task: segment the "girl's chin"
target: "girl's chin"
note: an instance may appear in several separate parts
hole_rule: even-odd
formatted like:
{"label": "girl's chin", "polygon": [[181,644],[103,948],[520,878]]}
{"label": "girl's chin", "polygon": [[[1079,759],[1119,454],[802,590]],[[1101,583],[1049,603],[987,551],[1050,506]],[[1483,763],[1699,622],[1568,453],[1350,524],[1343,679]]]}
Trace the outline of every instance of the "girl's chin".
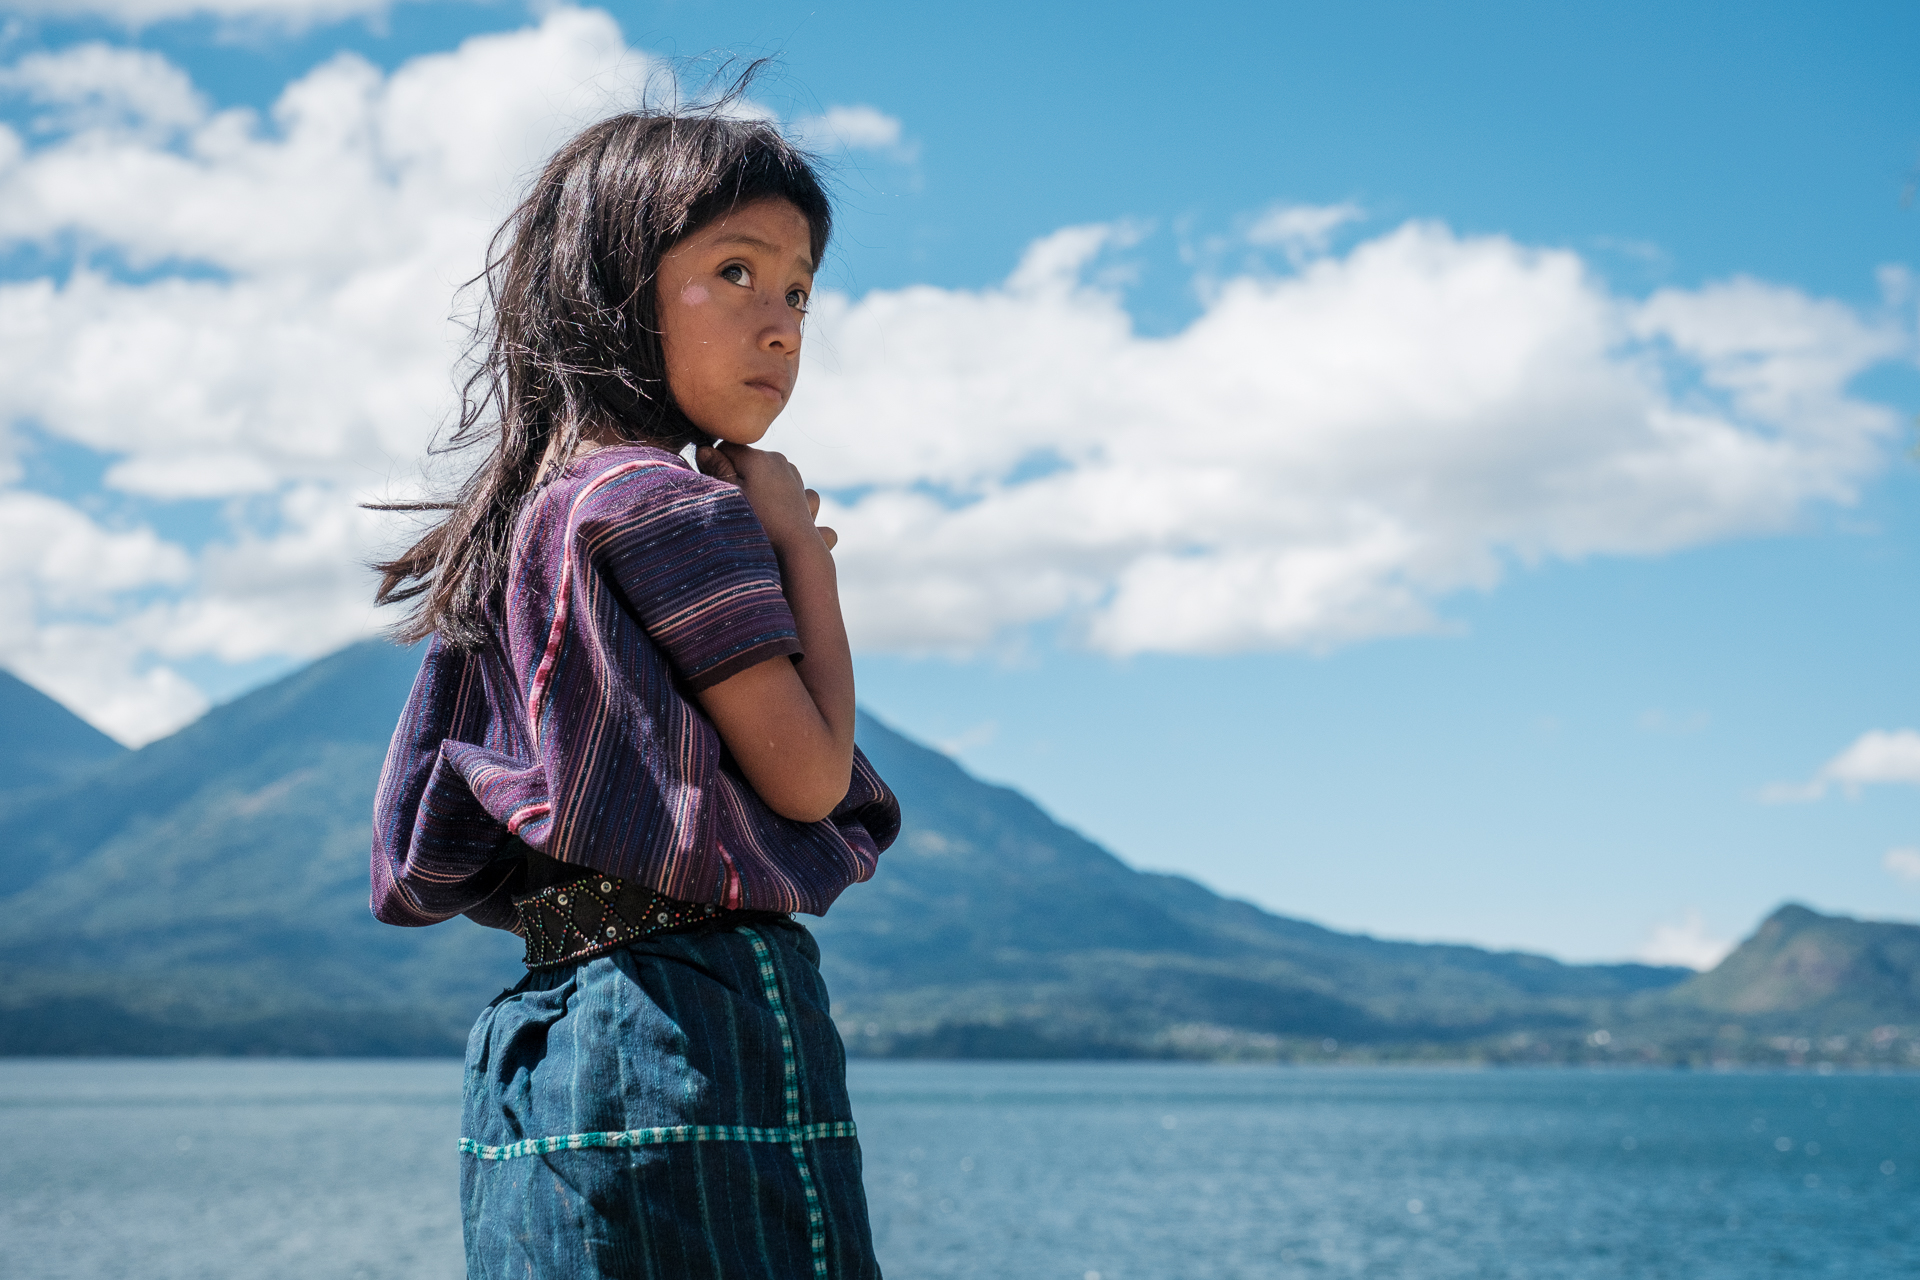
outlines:
{"label": "girl's chin", "polygon": [[773,417],[769,416],[765,421],[751,420],[745,422],[737,421],[713,427],[703,424],[698,424],[718,440],[724,442],[749,446],[757,444],[765,436],[771,425]]}

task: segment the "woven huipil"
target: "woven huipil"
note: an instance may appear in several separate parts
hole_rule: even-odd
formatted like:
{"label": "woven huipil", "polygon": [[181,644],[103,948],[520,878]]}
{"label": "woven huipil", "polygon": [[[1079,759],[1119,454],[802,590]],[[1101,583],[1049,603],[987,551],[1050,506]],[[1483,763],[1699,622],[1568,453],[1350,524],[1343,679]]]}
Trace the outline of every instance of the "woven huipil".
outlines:
{"label": "woven huipil", "polygon": [[532,497],[516,528],[512,565],[492,646],[465,653],[433,638],[391,744],[377,795],[371,865],[373,912],[389,924],[425,925],[463,913],[484,924],[509,928],[519,854],[510,837],[552,858],[638,883],[685,902],[820,915],[848,885],[867,879],[900,826],[897,801],[857,750],[848,795],[826,820],[804,824],[774,814],[741,775],[693,695],[757,663],[801,651],[772,548],[742,493],[659,448],[631,446],[595,451]]}

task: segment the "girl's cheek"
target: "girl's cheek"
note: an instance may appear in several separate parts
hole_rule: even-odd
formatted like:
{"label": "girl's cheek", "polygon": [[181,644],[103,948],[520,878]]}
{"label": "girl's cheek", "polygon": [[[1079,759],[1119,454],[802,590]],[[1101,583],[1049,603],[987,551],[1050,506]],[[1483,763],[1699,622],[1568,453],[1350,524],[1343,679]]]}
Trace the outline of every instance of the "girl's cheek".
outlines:
{"label": "girl's cheek", "polygon": [[690,306],[698,306],[708,302],[711,293],[701,284],[689,282],[681,291],[680,298],[683,303]]}

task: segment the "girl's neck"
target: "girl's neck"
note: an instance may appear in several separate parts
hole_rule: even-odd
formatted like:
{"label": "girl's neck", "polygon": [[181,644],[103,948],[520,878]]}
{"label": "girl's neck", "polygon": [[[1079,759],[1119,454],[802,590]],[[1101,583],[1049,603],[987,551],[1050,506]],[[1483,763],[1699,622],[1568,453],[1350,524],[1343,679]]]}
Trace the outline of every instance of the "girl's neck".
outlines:
{"label": "girl's neck", "polygon": [[603,424],[595,424],[580,433],[571,450],[563,454],[560,438],[556,436],[549,443],[539,465],[537,485],[543,485],[555,478],[570,463],[609,448],[643,446],[673,452],[668,446],[652,440],[624,438]]}

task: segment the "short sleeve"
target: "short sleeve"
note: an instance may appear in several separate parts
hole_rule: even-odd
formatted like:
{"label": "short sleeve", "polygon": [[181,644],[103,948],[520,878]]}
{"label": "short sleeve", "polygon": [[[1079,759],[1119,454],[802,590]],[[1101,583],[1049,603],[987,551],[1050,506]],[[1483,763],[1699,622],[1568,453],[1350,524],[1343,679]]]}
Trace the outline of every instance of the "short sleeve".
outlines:
{"label": "short sleeve", "polygon": [[649,467],[601,488],[593,494],[578,526],[581,554],[614,584],[627,605],[689,689],[704,690],[773,657],[799,655],[802,649],[771,545],[745,497],[734,486],[679,467]]}

